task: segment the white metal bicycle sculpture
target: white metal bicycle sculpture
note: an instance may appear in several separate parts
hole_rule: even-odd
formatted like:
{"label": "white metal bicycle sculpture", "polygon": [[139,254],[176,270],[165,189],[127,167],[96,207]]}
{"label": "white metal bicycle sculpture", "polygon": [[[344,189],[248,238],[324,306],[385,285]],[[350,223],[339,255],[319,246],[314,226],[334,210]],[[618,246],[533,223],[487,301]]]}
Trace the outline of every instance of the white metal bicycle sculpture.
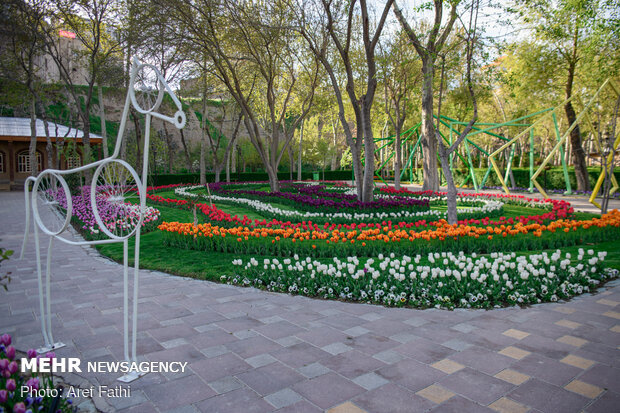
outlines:
{"label": "white metal bicycle sculpture", "polygon": [[[123,242],[124,261],[123,266],[124,357],[126,361],[137,361],[136,347],[138,310],[140,234],[145,214],[151,120],[155,117],[173,124],[180,129],[185,126],[186,118],[179,100],[159,71],[153,66],[134,59],[126,99],[114,152],[111,156],[93,163],[69,170],[46,169],[36,177],[29,177],[25,182],[26,227],[21,254],[23,258],[29,232],[31,210],[35,221],[34,234],[41,320],[41,328],[45,346],[37,351],[42,353],[65,346],[60,342],[55,342],[52,333],[50,279],[50,267],[54,238],[71,245],[91,245]],[[90,193],[90,205],[99,230],[109,238],[95,241],[75,241],[60,236],[69,226],[72,214],[72,197],[64,176],[95,168]],[[141,178],[126,161],[118,159],[131,103],[136,111],[145,115],[145,130]],[[128,239],[135,235],[134,267],[132,308],[131,353],[129,346],[129,270]],[[38,228],[50,237],[47,253],[45,280],[42,276],[41,259]],[[157,112],[167,91],[178,109],[173,117]],[[42,208],[52,208],[61,219],[42,221],[40,214]],[[131,372],[117,380],[125,382],[133,381],[143,374]],[[105,222],[101,214],[108,214],[112,210],[116,218],[111,222]]]}

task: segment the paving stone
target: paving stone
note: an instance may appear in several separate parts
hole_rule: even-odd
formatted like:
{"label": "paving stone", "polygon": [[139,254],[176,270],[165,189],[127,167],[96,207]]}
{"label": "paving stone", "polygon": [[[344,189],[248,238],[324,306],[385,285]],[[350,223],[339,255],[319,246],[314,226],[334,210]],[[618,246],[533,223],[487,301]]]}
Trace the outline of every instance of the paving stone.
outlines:
{"label": "paving stone", "polygon": [[438,385],[434,384],[415,393],[435,403],[440,404],[449,399],[455,395],[454,393]]}
{"label": "paving stone", "polygon": [[366,411],[360,408],[351,402],[347,402],[339,405],[331,409],[327,410],[327,413],[367,413]]}
{"label": "paving stone", "polygon": [[530,335],[530,333],[515,329],[508,329],[501,334],[514,338],[518,340],[521,340],[526,337]]}
{"label": "paving stone", "polygon": [[563,343],[571,345],[571,346],[580,347],[587,343],[589,341],[580,338],[569,335],[565,335],[557,339],[557,341]]}
{"label": "paving stone", "polygon": [[511,369],[545,381],[549,383],[561,386],[567,383],[582,372],[581,369],[568,364],[559,362],[559,361],[547,358],[538,354],[532,354],[512,364]]}
{"label": "paving stone", "polygon": [[246,388],[242,388],[213,397],[212,397],[197,404],[196,407],[202,412],[208,413],[219,412],[232,412],[255,413],[261,413],[273,411],[273,407],[261,398],[254,392]]}
{"label": "paving stone", "polygon": [[351,380],[356,384],[366,389],[367,390],[371,390],[389,383],[389,381],[378,375],[374,373],[368,373]]}
{"label": "paving stone", "polygon": [[370,332],[369,330],[360,326],[356,326],[354,327],[353,327],[343,331],[346,335],[354,337],[357,337]]}
{"label": "paving stone", "polygon": [[264,397],[264,401],[265,400],[278,409],[288,406],[292,405],[302,400],[302,397],[297,393],[292,390],[287,388],[274,393]]}
{"label": "paving stone", "polygon": [[330,372],[328,368],[319,363],[311,363],[313,364],[306,365],[297,369],[297,371],[306,377],[311,379]]}
{"label": "paving stone", "polygon": [[574,355],[571,354],[560,360],[563,363],[586,370],[596,363],[596,362]]}
{"label": "paving stone", "polygon": [[334,355],[340,354],[352,350],[352,348],[342,343],[335,343],[328,345],[321,348],[322,350],[331,354]]}
{"label": "paving stone", "polygon": [[425,364],[412,360],[405,360],[377,370],[377,374],[392,382],[407,388],[415,392],[436,382],[446,375],[446,374]]}
{"label": "paving stone", "polygon": [[522,404],[526,405],[546,413],[561,413],[580,412],[583,408],[590,400],[588,398],[536,379],[531,379],[509,393],[507,397]]}
{"label": "paving stone", "polygon": [[296,383],[305,379],[302,375],[278,362],[258,368],[236,375],[239,379],[261,395],[267,395],[288,387]]}
{"label": "paving stone", "polygon": [[469,343],[458,339],[451,339],[451,340],[441,343],[442,346],[458,351],[462,351],[467,349],[473,345]]}
{"label": "paving stone", "polygon": [[494,377],[501,379],[515,385],[519,385],[530,379],[530,376],[518,372],[510,369],[506,369],[494,375]]}
{"label": "paving stone", "polygon": [[446,401],[432,409],[431,412],[436,413],[491,413],[494,411],[487,407],[474,402],[458,395],[455,395]]}
{"label": "paving stone", "polygon": [[620,393],[620,369],[604,365],[597,364],[582,374],[579,378],[581,380],[594,385]]}
{"label": "paving stone", "polygon": [[245,359],[246,363],[250,364],[252,367],[256,368],[264,366],[278,361],[274,357],[269,354],[262,354],[256,356]]}
{"label": "paving stone", "polygon": [[498,352],[499,354],[513,358],[519,360],[525,357],[531,353],[513,346],[510,346]]}
{"label": "paving stone", "polygon": [[488,350],[478,346],[473,346],[453,355],[449,357],[453,361],[468,366],[485,373],[492,375],[510,366],[514,362],[513,358],[494,352],[489,352]]}
{"label": "paving stone", "polygon": [[323,413],[323,410],[322,410],[305,400],[301,401],[286,407],[277,410],[278,413]]}
{"label": "paving stone", "polygon": [[461,323],[451,327],[451,329],[453,329],[461,332],[466,334],[471,332],[477,329],[477,327],[471,325],[466,323]]}
{"label": "paving stone", "polygon": [[553,324],[571,329],[574,329],[579,327],[583,325],[582,324],[568,320],[564,319],[561,320],[556,322]]}
{"label": "paving stone", "polygon": [[505,397],[503,397],[489,405],[490,408],[500,413],[526,413],[530,410],[528,407],[509,399]]}
{"label": "paving stone", "polygon": [[599,396],[604,390],[604,389],[598,387],[576,379],[567,384],[564,388],[568,390],[586,397],[593,399]]}
{"label": "paving stone", "polygon": [[610,306],[614,307],[620,305],[620,301],[616,301],[607,299],[599,299],[601,300],[597,300],[596,303],[608,306]]}
{"label": "paving stone", "polygon": [[348,380],[344,379],[334,373],[328,373],[296,384],[291,388],[307,399],[321,408],[326,409],[333,407],[365,391],[363,388]]}
{"label": "paving stone", "polygon": [[201,380],[188,376],[173,381],[144,388],[144,392],[148,397],[150,401],[160,409],[164,410],[179,407],[185,404],[192,404],[208,398],[217,394]]}
{"label": "paving stone", "polygon": [[476,371],[469,368],[465,368],[455,373],[445,377],[437,383],[442,386],[469,399],[484,405],[487,405],[504,395],[514,387],[513,385],[497,378]]}
{"label": "paving stone", "polygon": [[210,387],[214,389],[218,394],[222,394],[234,390],[244,387],[244,384],[234,377],[230,376],[208,383]]}
{"label": "paving stone", "polygon": [[399,353],[396,352],[391,350],[387,350],[373,355],[373,357],[387,364],[391,364],[396,363],[403,359],[405,357]]}
{"label": "paving stone", "polygon": [[466,367],[459,363],[449,359],[444,359],[434,363],[430,366],[443,372],[447,374],[451,374],[456,372]]}
{"label": "paving stone", "polygon": [[365,392],[353,399],[354,403],[361,408],[370,413],[402,413],[421,412],[426,411],[435,405],[434,403],[412,392],[394,384],[390,383],[370,391]]}
{"label": "paving stone", "polygon": [[603,313],[604,316],[616,319],[620,319],[620,312],[612,311],[606,311],[608,312]]}
{"label": "paving stone", "polygon": [[610,391],[606,391],[600,398],[596,400],[585,409],[586,412],[591,413],[608,413],[616,411],[620,405],[620,394]]}
{"label": "paving stone", "polygon": [[611,331],[616,333],[620,333],[620,325],[616,325],[610,329]]}

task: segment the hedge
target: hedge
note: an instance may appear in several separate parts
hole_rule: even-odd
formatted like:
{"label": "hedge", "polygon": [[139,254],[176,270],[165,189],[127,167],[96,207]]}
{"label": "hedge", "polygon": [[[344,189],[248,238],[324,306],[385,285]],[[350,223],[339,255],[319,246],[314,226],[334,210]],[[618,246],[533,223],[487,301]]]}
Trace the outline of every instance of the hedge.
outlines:
{"label": "hedge", "polygon": [[[165,174],[149,175],[149,185],[167,185],[179,183],[200,183],[200,173],[185,173],[183,174]],[[335,171],[302,171],[302,180],[310,180],[314,179],[314,174],[318,174],[320,180],[351,180],[352,170],[337,170]],[[244,173],[231,173],[230,176],[232,182],[268,181],[268,176],[266,172],[246,172]],[[278,172],[278,180],[290,180],[290,172]],[[206,173],[206,182],[215,182],[215,173]],[[225,181],[225,173],[221,173],[220,179]],[[293,179],[297,180],[297,173],[293,172]]]}
{"label": "hedge", "polygon": [[[200,179],[199,173],[187,173],[183,174],[161,174],[149,176],[149,185],[166,185],[180,183],[198,183]],[[563,172],[562,168],[552,168],[539,175],[538,182],[548,189],[564,189],[565,185]],[[302,180],[314,180],[314,174],[318,174],[320,180],[352,180],[352,170],[327,171],[302,171]],[[247,172],[245,173],[231,173],[231,181],[236,182],[268,181],[268,176],[266,172]],[[529,168],[513,168],[513,174],[516,187],[529,188]],[[593,187],[602,171],[599,167],[592,167],[588,169],[591,187]],[[499,186],[500,184],[494,171],[490,172],[485,186]],[[454,170],[454,176],[457,184],[462,183],[468,171]],[[487,168],[475,168],[474,171],[479,185],[487,171]],[[573,167],[568,169],[569,177],[573,191],[577,188]],[[281,180],[290,180],[290,172],[279,172],[277,177]],[[214,182],[215,174],[206,173],[206,182]],[[616,178],[620,181],[620,171],[615,171]],[[297,173],[293,172],[293,179],[297,180]],[[223,172],[220,176],[221,180],[226,179]],[[466,185],[472,186],[471,180]],[[506,183],[510,186],[510,180]]]}

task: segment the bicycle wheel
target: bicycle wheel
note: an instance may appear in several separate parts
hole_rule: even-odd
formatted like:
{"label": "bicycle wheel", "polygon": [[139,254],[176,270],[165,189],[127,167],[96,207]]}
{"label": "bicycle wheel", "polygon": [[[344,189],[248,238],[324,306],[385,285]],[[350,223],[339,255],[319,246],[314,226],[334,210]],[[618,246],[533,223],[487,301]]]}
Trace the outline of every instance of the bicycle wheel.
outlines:
{"label": "bicycle wheel", "polygon": [[145,196],[140,179],[134,169],[123,160],[112,160],[99,166],[94,174],[91,189],[91,203],[95,219],[100,229],[112,239],[125,239],[134,234],[143,221],[144,212],[140,206],[144,204]]}
{"label": "bicycle wheel", "polygon": [[[32,206],[35,220],[42,231],[49,235],[54,236],[59,234],[65,230],[70,222],[72,211],[72,201],[69,189],[65,180],[59,175],[51,172],[43,171],[36,179],[33,187],[32,198]],[[46,210],[51,210],[54,216],[50,219],[41,220],[40,213]]]}

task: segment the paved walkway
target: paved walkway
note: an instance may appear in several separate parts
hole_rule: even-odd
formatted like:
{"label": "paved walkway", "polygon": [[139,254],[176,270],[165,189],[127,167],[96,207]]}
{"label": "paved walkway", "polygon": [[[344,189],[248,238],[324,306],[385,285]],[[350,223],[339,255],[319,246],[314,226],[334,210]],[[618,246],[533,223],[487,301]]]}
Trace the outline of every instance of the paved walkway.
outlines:
{"label": "paved walkway", "polygon": [[[155,361],[188,361],[189,369],[183,374],[149,374],[130,385],[132,398],[109,398],[96,401],[101,410],[136,412],[334,412],[528,412],[609,412],[620,411],[620,282],[612,282],[597,295],[586,295],[568,302],[488,311],[459,311],[392,309],[375,306],[309,299],[171,276],[142,270],[138,350],[145,359]],[[58,357],[80,357],[84,362],[121,360],[122,356],[122,267],[99,257],[92,249],[62,245],[53,258],[53,322],[56,337],[69,345],[57,351]],[[29,245],[25,261],[13,258],[0,267],[14,274],[8,293],[0,289],[0,331],[14,334],[17,348],[24,351],[42,344],[37,316],[38,306],[33,244]],[[18,251],[22,240],[24,206],[22,193],[0,193],[0,245]],[[115,385],[115,374],[87,374],[82,378],[93,385]]]}

